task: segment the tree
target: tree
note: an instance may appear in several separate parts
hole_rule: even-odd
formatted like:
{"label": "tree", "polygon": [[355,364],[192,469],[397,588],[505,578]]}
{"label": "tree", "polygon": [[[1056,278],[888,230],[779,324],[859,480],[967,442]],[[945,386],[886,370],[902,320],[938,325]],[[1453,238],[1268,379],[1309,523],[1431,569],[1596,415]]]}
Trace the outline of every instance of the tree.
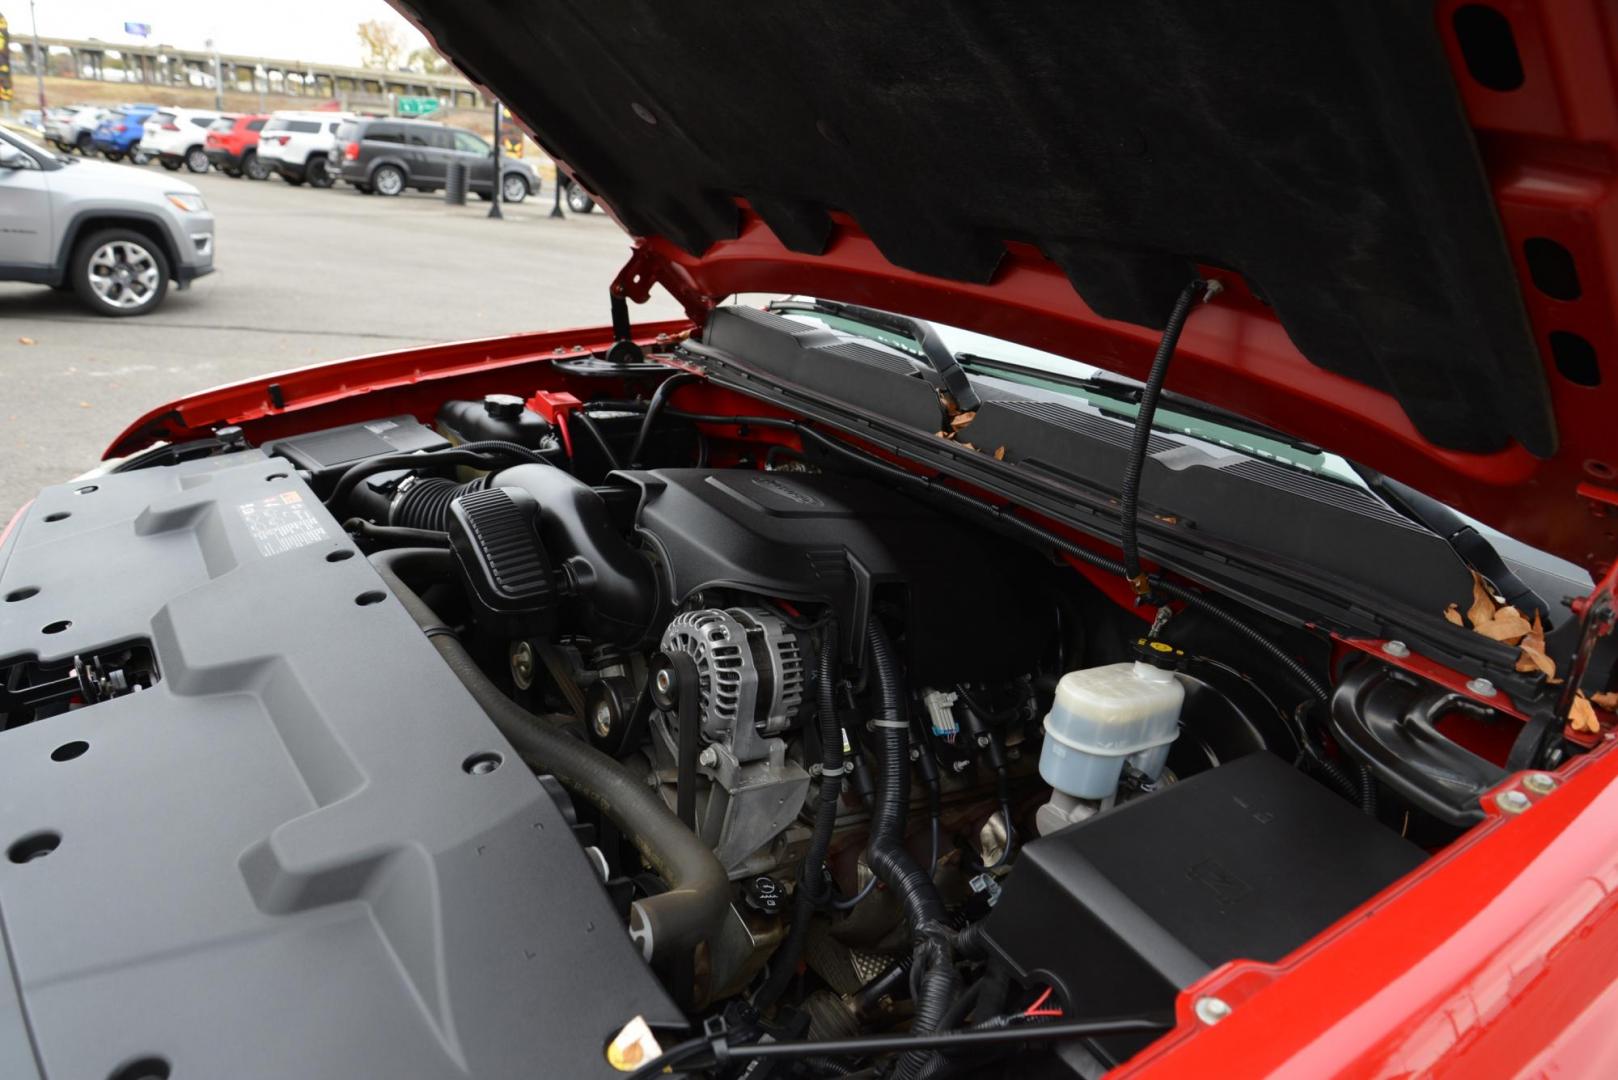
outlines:
{"label": "tree", "polygon": [[361,63],[363,67],[387,70],[399,70],[404,58],[404,44],[397,24],[380,20],[369,20],[359,24],[355,29],[361,45]]}
{"label": "tree", "polygon": [[448,74],[451,70],[450,65],[434,49],[423,47],[412,51],[409,55],[407,65],[410,70],[426,74]]}

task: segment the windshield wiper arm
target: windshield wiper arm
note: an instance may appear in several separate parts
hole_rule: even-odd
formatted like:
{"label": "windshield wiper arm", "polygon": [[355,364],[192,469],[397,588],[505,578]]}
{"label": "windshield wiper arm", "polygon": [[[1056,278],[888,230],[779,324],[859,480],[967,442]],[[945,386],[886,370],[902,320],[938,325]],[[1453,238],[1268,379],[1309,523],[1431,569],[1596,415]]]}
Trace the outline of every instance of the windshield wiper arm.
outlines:
{"label": "windshield wiper arm", "polygon": [[[1209,421],[1255,436],[1278,442],[1304,453],[1319,454],[1323,452],[1320,447],[1236,413],[1169,390],[1164,390],[1159,393],[1162,405],[1171,411]],[[965,364],[1013,371],[1138,405],[1144,388],[1143,383],[1121,377],[1097,373],[1084,377],[1071,376],[1023,367],[1014,363],[963,352],[957,356]]]}
{"label": "windshield wiper arm", "polygon": [[861,305],[816,299],[812,308],[826,314],[845,318],[912,339],[919,345],[922,357],[943,380],[945,388],[961,411],[976,411],[981,402],[965,370],[932,325],[919,319]]}
{"label": "windshield wiper arm", "polygon": [[1542,598],[1510,569],[1489,540],[1452,508],[1408,486],[1354,462],[1348,462],[1369,488],[1394,509],[1447,542],[1460,558],[1500,590],[1507,603],[1526,615],[1538,611],[1549,626],[1551,610]]}

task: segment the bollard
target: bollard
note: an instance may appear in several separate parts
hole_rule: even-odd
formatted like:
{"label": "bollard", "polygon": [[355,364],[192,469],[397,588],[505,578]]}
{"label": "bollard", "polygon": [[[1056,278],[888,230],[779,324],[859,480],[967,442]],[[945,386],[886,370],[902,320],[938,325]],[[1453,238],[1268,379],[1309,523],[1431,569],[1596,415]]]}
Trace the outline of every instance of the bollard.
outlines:
{"label": "bollard", "polygon": [[469,169],[464,162],[455,161],[448,165],[445,190],[445,200],[448,205],[464,206],[467,200],[468,180]]}

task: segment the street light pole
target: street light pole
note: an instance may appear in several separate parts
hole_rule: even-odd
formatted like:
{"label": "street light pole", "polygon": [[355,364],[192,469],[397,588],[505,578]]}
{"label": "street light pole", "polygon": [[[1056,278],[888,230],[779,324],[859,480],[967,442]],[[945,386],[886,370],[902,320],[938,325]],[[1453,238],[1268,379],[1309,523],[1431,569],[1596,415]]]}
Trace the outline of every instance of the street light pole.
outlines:
{"label": "street light pole", "polygon": [[34,65],[37,83],[39,108],[43,116],[46,109],[46,98],[43,80],[43,70],[45,59],[39,40],[34,0],[30,0],[30,16],[32,27],[32,37]]}
{"label": "street light pole", "polygon": [[224,111],[221,68],[221,62],[218,50],[214,40],[210,38],[204,43],[212,52],[213,70],[216,110],[222,113]]}
{"label": "street light pole", "polygon": [[487,216],[492,219],[503,219],[501,207],[502,190],[501,161],[501,106],[498,100],[494,102],[493,155],[493,170],[491,200],[491,207]]}

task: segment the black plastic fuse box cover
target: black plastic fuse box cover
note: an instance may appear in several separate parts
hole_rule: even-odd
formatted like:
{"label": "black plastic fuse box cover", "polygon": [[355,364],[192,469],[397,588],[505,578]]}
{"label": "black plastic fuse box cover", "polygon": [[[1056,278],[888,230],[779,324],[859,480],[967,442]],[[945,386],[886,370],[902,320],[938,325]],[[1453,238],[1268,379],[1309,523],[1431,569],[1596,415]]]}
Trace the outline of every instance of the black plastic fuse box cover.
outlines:
{"label": "black plastic fuse box cover", "polygon": [[[1026,845],[1002,898],[984,923],[984,937],[996,959],[1029,985],[1053,985],[1068,1018],[1075,1020],[1172,1009],[1177,992],[1224,962],[1240,958],[1276,962],[1423,861],[1426,853],[1272,754],[1258,751]],[[1152,1040],[1140,1037],[1102,1040],[1093,1047],[1109,1064],[1122,1060]]]}

